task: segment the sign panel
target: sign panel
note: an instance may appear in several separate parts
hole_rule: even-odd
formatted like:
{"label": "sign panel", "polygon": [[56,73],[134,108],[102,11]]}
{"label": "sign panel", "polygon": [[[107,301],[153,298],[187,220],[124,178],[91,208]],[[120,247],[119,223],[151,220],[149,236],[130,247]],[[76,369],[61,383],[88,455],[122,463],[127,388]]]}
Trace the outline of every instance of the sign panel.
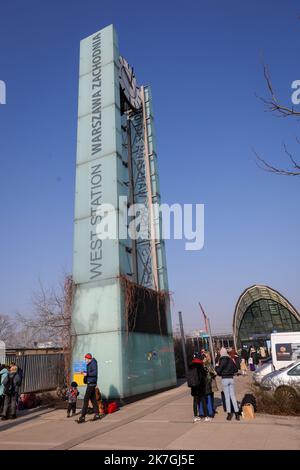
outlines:
{"label": "sign panel", "polygon": [[275,345],[276,351],[276,355],[277,361],[298,361],[300,358],[300,343],[279,343]]}
{"label": "sign panel", "polygon": [[119,156],[122,152],[119,83],[118,75],[119,71],[119,58],[116,32],[112,25],[81,41],[80,54],[79,100],[78,111],[77,152],[74,242],[74,260],[73,277],[76,284],[93,282],[115,277],[119,274],[119,248],[117,240],[99,240],[97,227],[101,221],[101,209],[103,204],[108,204],[118,212],[118,197],[122,190],[118,183],[120,167]]}

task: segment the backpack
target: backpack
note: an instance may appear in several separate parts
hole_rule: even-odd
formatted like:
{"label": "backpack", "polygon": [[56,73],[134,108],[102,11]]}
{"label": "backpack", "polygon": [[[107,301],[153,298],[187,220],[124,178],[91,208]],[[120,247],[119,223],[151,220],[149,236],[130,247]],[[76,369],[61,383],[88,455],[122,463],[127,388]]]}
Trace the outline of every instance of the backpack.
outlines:
{"label": "backpack", "polygon": [[257,404],[256,399],[254,395],[250,393],[246,393],[243,398],[241,402],[241,409],[244,405],[251,404],[253,407],[255,413],[257,410]]}
{"label": "backpack", "polygon": [[254,408],[252,404],[248,403],[246,403],[242,408],[242,414],[243,418],[247,420],[254,419],[255,415]]}
{"label": "backpack", "polygon": [[12,395],[15,393],[14,376],[8,376],[8,380],[4,387],[4,394],[7,395],[11,396]]}
{"label": "backpack", "polygon": [[187,383],[188,387],[199,387],[201,383],[200,382],[200,378],[198,373],[197,368],[192,368],[188,370],[187,375]]}
{"label": "backpack", "polygon": [[110,414],[115,412],[118,411],[118,406],[116,402],[115,401],[110,403],[109,402],[107,409],[107,413]]}
{"label": "backpack", "polygon": [[103,400],[100,405],[100,402],[99,405],[99,410],[100,414],[110,414],[115,412],[119,410],[119,407],[116,401],[108,402],[107,400]]}

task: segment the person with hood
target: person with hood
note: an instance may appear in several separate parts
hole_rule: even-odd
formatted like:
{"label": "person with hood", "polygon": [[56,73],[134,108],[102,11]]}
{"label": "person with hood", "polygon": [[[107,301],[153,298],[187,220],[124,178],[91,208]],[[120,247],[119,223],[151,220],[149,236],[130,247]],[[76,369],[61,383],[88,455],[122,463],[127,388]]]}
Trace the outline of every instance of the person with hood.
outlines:
{"label": "person with hood", "polygon": [[194,417],[193,421],[197,422],[201,421],[201,417],[199,416],[200,406],[201,401],[205,401],[205,390],[206,384],[205,382],[206,374],[201,357],[201,354],[195,353],[194,355],[188,371],[187,380],[188,385],[191,389],[191,394],[193,398],[193,407]]}
{"label": "person with hood", "polygon": [[5,396],[4,395],[4,387],[3,382],[5,378],[8,374],[8,370],[5,365],[0,365],[0,414],[2,413],[3,409]]}
{"label": "person with hood", "polygon": [[84,371],[84,382],[87,386],[84,398],[83,408],[82,408],[80,417],[77,421],[78,424],[85,422],[85,417],[88,411],[89,400],[91,401],[94,410],[94,414],[93,421],[100,419],[98,404],[96,398],[96,394],[95,390],[97,385],[98,375],[98,368],[96,359],[92,357],[92,354],[88,353],[85,356],[85,361],[87,365],[86,373]]}
{"label": "person with hood", "polygon": [[10,366],[9,372],[3,381],[4,389],[4,393],[5,397],[3,411],[2,420],[6,420],[10,416],[11,420],[16,418],[16,407],[18,395],[19,395],[21,380],[17,372],[17,366]]}
{"label": "person with hood", "polygon": [[222,385],[225,398],[226,407],[227,415],[227,420],[231,420],[233,415],[231,411],[231,402],[235,413],[236,420],[240,420],[239,410],[235,394],[234,383],[234,376],[238,371],[238,367],[229,355],[225,348],[221,348],[220,355],[220,359],[216,369],[217,374],[222,377]]}

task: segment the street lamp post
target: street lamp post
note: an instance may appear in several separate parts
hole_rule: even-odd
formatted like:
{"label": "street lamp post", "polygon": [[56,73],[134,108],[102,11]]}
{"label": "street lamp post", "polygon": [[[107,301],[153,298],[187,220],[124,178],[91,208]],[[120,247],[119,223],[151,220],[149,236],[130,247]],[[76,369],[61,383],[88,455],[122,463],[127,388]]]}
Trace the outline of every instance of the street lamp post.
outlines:
{"label": "street lamp post", "polygon": [[186,351],[185,338],[183,324],[182,317],[182,313],[180,310],[178,313],[179,317],[179,321],[181,336],[182,343],[182,347],[184,363],[185,373],[187,377],[188,368]]}

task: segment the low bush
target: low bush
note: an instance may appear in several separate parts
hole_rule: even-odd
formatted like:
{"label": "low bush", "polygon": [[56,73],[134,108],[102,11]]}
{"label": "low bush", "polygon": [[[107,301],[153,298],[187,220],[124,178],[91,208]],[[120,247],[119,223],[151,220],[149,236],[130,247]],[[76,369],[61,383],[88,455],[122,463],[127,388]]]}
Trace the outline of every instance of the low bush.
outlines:
{"label": "low bush", "polygon": [[282,387],[277,389],[276,393],[272,393],[257,386],[253,385],[251,387],[251,391],[254,395],[256,399],[257,407],[257,411],[260,413],[276,415],[295,416],[300,416],[300,398],[296,394],[292,393],[290,387]]}

